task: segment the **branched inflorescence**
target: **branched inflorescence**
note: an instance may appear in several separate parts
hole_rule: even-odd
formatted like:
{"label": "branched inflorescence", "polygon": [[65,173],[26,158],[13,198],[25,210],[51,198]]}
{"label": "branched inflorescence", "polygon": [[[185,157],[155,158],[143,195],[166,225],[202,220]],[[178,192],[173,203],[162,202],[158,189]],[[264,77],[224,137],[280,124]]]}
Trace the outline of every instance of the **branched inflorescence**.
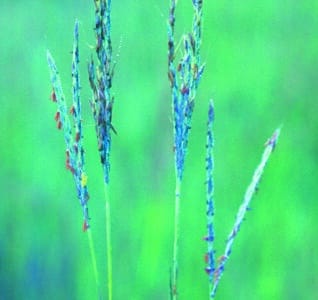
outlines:
{"label": "branched inflorescence", "polygon": [[253,196],[257,190],[265,167],[271,154],[275,148],[277,143],[280,132],[280,128],[278,128],[269,139],[265,142],[265,149],[262,156],[261,161],[255,171],[253,175],[252,180],[246,191],[243,201],[238,211],[235,222],[231,231],[227,239],[225,249],[223,255],[218,259],[216,268],[213,271],[213,288],[211,292],[211,297],[212,299],[215,295],[220,279],[224,271],[225,265],[231,253],[234,240],[238,233],[244,219],[246,213],[249,209],[250,202]]}
{"label": "branched inflorescence", "polygon": [[[83,225],[83,230],[86,231],[89,227],[89,219],[87,203],[89,198],[87,187],[87,176],[85,172],[84,149],[83,150],[82,140],[83,136],[82,129],[81,108],[80,101],[80,81],[78,69],[79,60],[78,39],[78,24],[77,20],[75,24],[72,69],[72,81],[73,103],[68,113],[68,111],[60,79],[56,65],[52,56],[48,50],[47,53],[47,59],[51,77],[52,89],[51,100],[57,103],[57,111],[55,117],[58,129],[63,129],[66,146],[66,167],[72,174],[75,181],[77,192],[77,196],[82,207],[84,220]],[[73,120],[72,125],[69,116],[69,112],[72,116]]]}
{"label": "branched inflorescence", "polygon": [[168,77],[170,82],[172,98],[172,106],[174,137],[175,167],[176,182],[175,201],[174,234],[173,255],[173,263],[171,275],[170,291],[172,300],[177,299],[178,255],[179,231],[180,198],[181,184],[184,167],[184,163],[187,150],[188,140],[197,89],[205,66],[201,64],[200,54],[201,40],[202,18],[202,1],[192,1],[194,11],[194,15],[191,32],[187,34],[183,35],[183,50],[176,64],[175,31],[175,18],[176,0],[170,0],[170,4],[168,24]]}
{"label": "branched inflorescence", "polygon": [[175,61],[176,55],[174,35],[175,23],[175,16],[176,0],[171,0],[170,5],[168,25],[168,75],[172,91],[172,103],[174,130],[174,143],[175,155],[176,173],[178,180],[182,179],[184,164],[188,141],[188,137],[191,126],[191,120],[194,107],[194,102],[198,86],[205,66],[201,64],[200,54],[202,19],[202,1],[197,1],[193,0],[194,16],[192,32],[188,33],[183,36],[183,53],[176,67]]}
{"label": "branched inflorescence", "polygon": [[214,237],[215,239],[214,233],[213,220],[214,214],[214,210],[213,195],[214,191],[213,174],[214,165],[213,156],[214,139],[213,134],[214,111],[213,102],[214,101],[210,100],[208,112],[207,132],[206,151],[206,193],[207,197],[206,202],[207,226],[207,234],[204,239],[207,243],[208,247],[208,250],[205,256],[205,260],[207,265],[205,270],[209,276],[210,292],[212,289],[213,280],[213,276],[215,269],[215,261],[213,245]]}
{"label": "branched inflorescence", "polygon": [[110,33],[111,25],[110,19],[111,5],[111,1],[99,0],[101,1],[95,0],[95,28],[94,28],[96,35],[96,52],[98,62],[96,68],[92,57],[88,65],[89,80],[91,88],[93,92],[93,98],[90,102],[95,122],[95,127],[98,140],[98,148],[104,172],[104,180],[107,185],[109,182],[110,163],[109,160],[111,144],[111,131],[116,132],[112,124],[112,112],[114,99],[110,92],[112,85],[113,72],[114,68],[112,61],[112,49]]}

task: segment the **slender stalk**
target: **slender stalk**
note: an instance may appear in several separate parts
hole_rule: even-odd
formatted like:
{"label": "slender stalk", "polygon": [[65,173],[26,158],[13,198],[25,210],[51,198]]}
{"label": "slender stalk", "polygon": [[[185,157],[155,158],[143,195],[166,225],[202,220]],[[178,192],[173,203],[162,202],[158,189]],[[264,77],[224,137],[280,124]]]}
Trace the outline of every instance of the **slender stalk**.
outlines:
{"label": "slender stalk", "polygon": [[177,0],[170,0],[168,23],[168,77],[170,82],[172,101],[173,129],[174,131],[174,149],[175,159],[176,181],[175,210],[174,229],[173,257],[170,287],[170,295],[173,300],[177,299],[178,256],[180,201],[180,192],[181,184],[184,168],[184,163],[187,149],[195,98],[200,79],[204,70],[204,66],[200,62],[200,55],[202,16],[202,0],[193,0],[194,15],[192,29],[190,33],[183,35],[183,49],[176,59],[175,36],[175,12]]}
{"label": "slender stalk", "polygon": [[171,299],[176,300],[177,298],[177,290],[178,268],[178,256],[179,234],[180,212],[180,202],[181,184],[181,180],[176,175],[175,201],[175,205],[174,224],[174,232],[173,253],[173,265],[172,269],[171,288]]}
{"label": "slender stalk", "polygon": [[107,265],[107,269],[108,289],[108,300],[112,300],[112,253],[111,232],[111,212],[110,205],[109,188],[108,184],[104,183],[105,204],[105,209],[106,223],[105,221],[106,227],[106,247]]}
{"label": "slender stalk", "polygon": [[[47,51],[47,58],[50,71],[52,86],[53,90],[51,96],[52,101],[57,103],[57,112],[55,116],[55,119],[57,123],[57,128],[63,130],[66,147],[66,155],[65,166],[72,174],[76,185],[77,197],[79,199],[83,213],[83,223],[82,228],[84,232],[87,232],[90,253],[97,290],[100,298],[100,287],[94,246],[90,226],[87,202],[89,198],[87,183],[88,177],[85,171],[85,165],[83,141],[83,132],[81,112],[80,89],[79,60],[79,39],[78,22],[76,19],[74,31],[74,39],[72,55],[72,88],[73,102],[70,110],[68,110],[59,75],[55,62],[49,51]],[[69,116],[69,112],[72,117],[70,120]]]}
{"label": "slender stalk", "polygon": [[211,293],[212,298],[214,298],[220,280],[223,274],[226,262],[227,262],[232,251],[232,245],[240,229],[244,219],[246,213],[249,209],[249,206],[252,199],[257,190],[264,170],[270,156],[274,150],[276,146],[280,132],[280,127],[274,131],[272,136],[267,140],[265,144],[265,148],[260,162],[255,171],[253,175],[252,180],[247,189],[242,203],[238,211],[235,222],[227,240],[224,252],[222,256],[218,258],[217,266],[214,272],[214,284],[213,289]]}
{"label": "slender stalk", "polygon": [[213,281],[215,268],[214,245],[214,240],[215,238],[213,221],[214,215],[214,184],[213,177],[214,163],[213,156],[214,140],[213,133],[214,111],[213,102],[214,101],[210,100],[208,114],[207,132],[206,151],[206,204],[207,226],[207,234],[205,238],[207,245],[207,252],[205,258],[207,265],[205,269],[206,272],[209,276],[209,299],[212,299]]}
{"label": "slender stalk", "polygon": [[106,227],[106,247],[108,296],[108,300],[112,300],[112,255],[111,232],[111,219],[109,193],[110,167],[111,132],[116,134],[116,130],[112,124],[112,113],[114,98],[111,93],[112,81],[114,70],[114,65],[112,61],[111,24],[111,0],[94,0],[95,8],[95,22],[96,48],[97,62],[96,67],[92,56],[88,66],[89,80],[91,88],[93,92],[93,96],[90,102],[95,122],[95,127],[98,140],[98,149],[104,174],[105,213],[106,217],[105,225]]}
{"label": "slender stalk", "polygon": [[96,259],[94,243],[93,240],[91,230],[92,229],[88,228],[86,233],[88,238],[90,252],[92,264],[94,275],[98,296],[100,300],[101,298],[100,283],[99,278],[99,274],[98,272]]}

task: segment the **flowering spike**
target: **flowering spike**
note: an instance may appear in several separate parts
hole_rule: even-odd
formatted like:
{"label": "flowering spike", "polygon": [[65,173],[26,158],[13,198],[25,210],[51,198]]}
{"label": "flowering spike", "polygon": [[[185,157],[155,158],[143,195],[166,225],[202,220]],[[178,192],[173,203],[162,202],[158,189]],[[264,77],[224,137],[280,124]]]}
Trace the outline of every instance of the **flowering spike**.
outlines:
{"label": "flowering spike", "polygon": [[174,36],[175,18],[175,14],[176,0],[170,0],[170,6],[168,24],[168,78],[170,83],[172,94],[172,105],[174,129],[175,164],[176,174],[180,181],[183,175],[185,156],[187,151],[188,139],[191,127],[191,123],[194,106],[194,102],[200,79],[203,72],[203,67],[200,62],[201,29],[202,7],[202,3],[193,1],[194,15],[192,32],[188,33],[183,36],[183,54],[177,64],[175,62],[176,57]]}
{"label": "flowering spike", "polygon": [[112,56],[112,47],[110,33],[110,28],[111,24],[110,19],[111,1],[100,0],[102,1],[95,1],[95,23],[96,45],[96,53],[98,60],[96,71],[93,59],[93,57],[88,65],[89,82],[93,93],[93,99],[90,103],[95,123],[95,128],[98,141],[98,148],[102,165],[103,165],[105,183],[109,184],[110,161],[109,163],[111,144],[111,131],[116,132],[112,124],[112,110],[114,99],[110,91],[112,84],[113,71]]}
{"label": "flowering spike", "polygon": [[54,89],[52,89],[51,95],[51,99],[53,102],[57,102],[56,95]]}
{"label": "flowering spike", "polygon": [[210,295],[213,288],[213,280],[215,268],[214,247],[213,249],[214,234],[213,221],[214,211],[213,194],[214,190],[213,177],[213,170],[214,166],[213,157],[213,150],[214,144],[213,133],[214,111],[213,101],[211,99],[209,103],[208,114],[207,130],[206,153],[206,198],[207,196],[206,203],[207,227],[207,233],[206,240],[208,245],[207,255],[206,253],[207,262],[207,266],[205,270],[209,276],[209,285]]}
{"label": "flowering spike", "polygon": [[[78,199],[82,207],[84,220],[83,230],[85,227],[85,231],[89,226],[89,221],[87,203],[89,196],[87,189],[87,177],[85,181],[85,169],[84,152],[82,144],[82,124],[81,115],[80,92],[80,81],[78,67],[79,61],[78,38],[78,21],[75,21],[74,38],[72,66],[72,76],[73,104],[70,110],[73,122],[72,126],[69,118],[68,111],[57,68],[53,58],[49,51],[47,51],[47,57],[54,94],[51,95],[52,100],[57,103],[57,111],[55,118],[58,128],[63,129],[66,148],[66,153],[65,166],[73,175],[75,181]],[[73,137],[73,126],[75,129],[75,137]]]}
{"label": "flowering spike", "polygon": [[261,161],[255,171],[253,175],[252,180],[247,189],[242,203],[238,211],[235,222],[231,231],[228,237],[225,248],[224,253],[218,261],[217,266],[215,273],[213,289],[211,293],[212,297],[214,297],[221,277],[224,271],[225,265],[232,251],[232,245],[234,240],[238,233],[249,207],[252,198],[259,184],[262,175],[269,158],[275,147],[277,143],[280,132],[280,127],[274,131],[273,135],[269,138],[265,144],[265,149],[262,156]]}
{"label": "flowering spike", "polygon": [[201,21],[202,13],[202,6],[193,1],[194,14],[192,32],[183,36],[183,43],[181,56],[176,63],[175,34],[175,16],[176,0],[170,0],[169,16],[168,21],[168,77],[171,89],[174,141],[173,150],[174,148],[176,182],[175,205],[174,234],[173,254],[170,292],[173,300],[177,298],[178,257],[179,223],[180,199],[180,189],[183,175],[185,158],[187,150],[189,133],[190,133],[192,116],[194,108],[196,93],[199,83],[199,79],[193,66],[200,66],[195,69],[200,68]]}

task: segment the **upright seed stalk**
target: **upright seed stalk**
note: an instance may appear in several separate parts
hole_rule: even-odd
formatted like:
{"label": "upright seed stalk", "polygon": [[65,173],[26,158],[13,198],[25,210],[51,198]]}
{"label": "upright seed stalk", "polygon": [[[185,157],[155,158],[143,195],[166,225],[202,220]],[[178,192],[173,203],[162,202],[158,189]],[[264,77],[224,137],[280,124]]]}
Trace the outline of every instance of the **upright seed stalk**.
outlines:
{"label": "upright seed stalk", "polygon": [[218,259],[216,268],[210,270],[213,275],[213,288],[210,295],[211,299],[215,297],[216,291],[219,284],[220,279],[223,274],[225,265],[228,260],[232,250],[232,245],[239,231],[244,219],[246,213],[249,209],[249,206],[253,196],[258,189],[259,184],[264,170],[270,156],[274,150],[278,140],[280,132],[280,127],[274,131],[272,136],[267,140],[265,144],[265,148],[260,162],[255,171],[253,175],[252,180],[247,189],[242,203],[238,211],[234,225],[228,236],[224,252]]}
{"label": "upright seed stalk", "polygon": [[215,238],[213,222],[214,212],[213,193],[214,195],[213,170],[214,169],[213,152],[214,142],[213,133],[214,111],[213,102],[214,101],[210,100],[208,112],[207,132],[206,151],[206,204],[207,226],[207,234],[205,238],[207,245],[207,252],[205,256],[205,260],[207,265],[205,270],[209,276],[209,297],[211,298],[213,287],[213,274],[215,270],[215,259],[213,243]]}
{"label": "upright seed stalk", "polygon": [[[78,21],[75,22],[74,37],[74,41],[72,55],[72,85],[73,103],[70,110],[68,111],[58,71],[53,58],[49,51],[47,51],[47,59],[51,77],[51,81],[53,89],[51,97],[53,101],[57,103],[57,112],[55,116],[55,120],[57,124],[57,128],[64,130],[64,137],[66,145],[66,160],[65,164],[67,169],[72,173],[76,186],[78,198],[82,207],[83,215],[83,231],[87,233],[90,252],[95,281],[98,293],[100,295],[99,277],[97,267],[94,245],[90,227],[90,221],[87,204],[89,197],[87,186],[87,180],[88,178],[85,172],[85,164],[83,142],[82,144],[83,137],[80,95],[80,79],[78,66],[79,64],[79,52],[78,41],[79,37],[78,28]],[[68,113],[70,113],[72,117],[72,123],[69,117]],[[73,127],[75,131],[75,135],[73,132]]]}
{"label": "upright seed stalk", "polygon": [[110,164],[111,134],[112,130],[116,135],[116,132],[112,124],[112,112],[114,99],[111,93],[112,82],[114,66],[112,62],[112,48],[110,32],[111,32],[111,21],[110,17],[111,11],[111,0],[94,0],[95,8],[95,26],[96,44],[97,66],[95,67],[93,56],[88,65],[89,82],[93,93],[93,98],[90,103],[95,123],[95,128],[98,141],[98,149],[103,169],[104,179],[105,209],[106,223],[106,241],[107,245],[106,256],[107,257],[108,299],[112,300],[112,254],[111,231],[111,221],[110,198],[109,194]]}
{"label": "upright seed stalk", "polygon": [[201,65],[200,54],[202,23],[202,0],[193,0],[194,17],[191,32],[187,34],[183,35],[183,52],[177,66],[175,63],[176,57],[174,32],[175,30],[175,18],[176,0],[171,0],[170,3],[168,23],[168,77],[170,82],[172,99],[172,108],[174,136],[175,171],[176,177],[174,227],[174,234],[173,251],[172,268],[170,288],[171,299],[177,299],[178,261],[180,205],[180,196],[185,157],[187,151],[188,139],[190,130],[196,92],[205,66]]}

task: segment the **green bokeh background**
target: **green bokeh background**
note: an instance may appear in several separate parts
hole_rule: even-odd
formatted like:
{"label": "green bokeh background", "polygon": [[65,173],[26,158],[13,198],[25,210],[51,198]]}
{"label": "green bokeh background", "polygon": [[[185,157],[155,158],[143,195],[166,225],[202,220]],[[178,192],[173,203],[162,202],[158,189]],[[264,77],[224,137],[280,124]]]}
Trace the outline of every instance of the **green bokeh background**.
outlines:
{"label": "green bokeh background", "polygon": [[[294,1],[205,1],[202,55],[206,68],[197,96],[182,190],[179,290],[180,300],[208,299],[208,286],[203,257],[207,247],[201,238],[205,235],[205,136],[208,100],[213,97],[215,105],[215,204],[216,256],[220,255],[247,186],[263,150],[263,144],[277,126],[283,125],[279,143],[264,174],[260,188],[235,243],[217,294],[217,299],[316,299],[318,282],[317,234],[318,156],[318,2],[314,0]],[[87,240],[81,229],[82,217],[71,174],[64,168],[65,148],[62,133],[57,130],[53,119],[56,107],[49,99],[51,89],[45,51],[49,48],[58,66],[67,100],[71,100],[71,56],[73,29],[75,18],[80,20],[80,47],[84,133],[89,190],[91,197],[89,204],[98,263],[104,295],[106,291],[105,227],[102,172],[99,162],[93,120],[89,106],[90,93],[85,65],[95,45],[93,29],[94,16],[93,1],[14,1],[2,0],[0,14],[0,66],[2,73],[0,77],[0,188],[1,193],[0,216],[0,299],[97,299]],[[168,299],[173,233],[174,185],[173,145],[170,91],[167,76],[167,25],[168,1],[122,1],[113,1],[112,18],[113,53],[118,54],[114,80],[115,103],[113,121],[118,133],[113,140],[111,159],[111,188],[114,272],[114,299]],[[191,1],[178,0],[176,30],[180,34],[190,29],[192,18]]]}

